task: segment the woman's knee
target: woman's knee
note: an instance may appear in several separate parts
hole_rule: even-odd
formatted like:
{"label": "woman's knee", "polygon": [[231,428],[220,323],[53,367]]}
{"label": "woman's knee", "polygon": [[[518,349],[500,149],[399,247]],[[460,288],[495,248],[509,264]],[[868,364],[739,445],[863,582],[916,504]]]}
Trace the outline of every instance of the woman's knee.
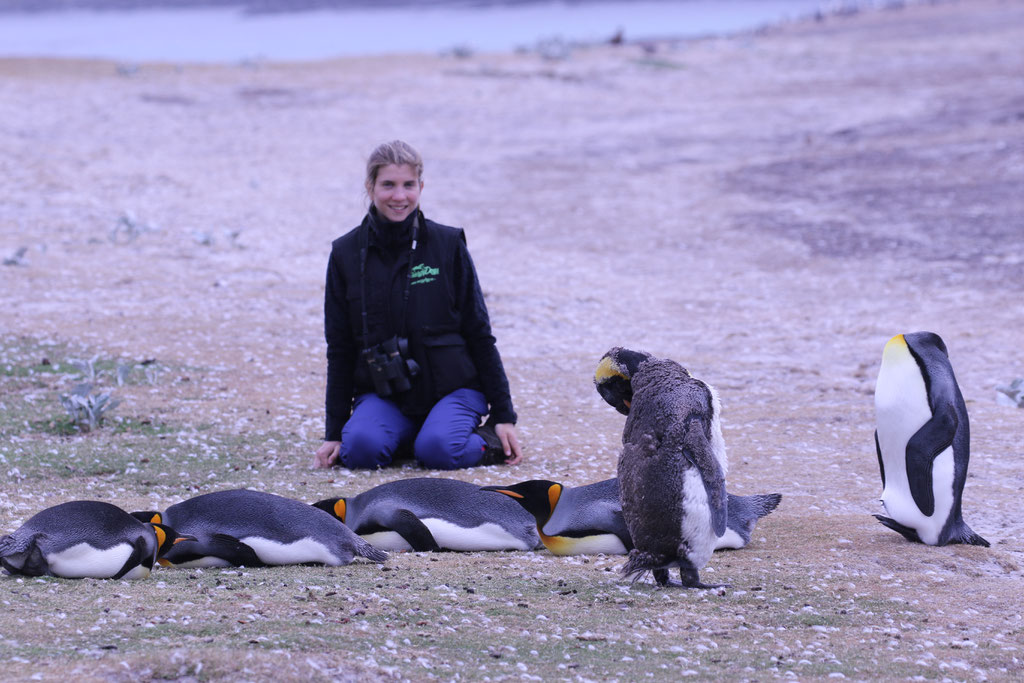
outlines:
{"label": "woman's knee", "polygon": [[339,453],[338,461],[342,466],[352,469],[374,469],[386,466],[391,463],[392,455],[391,449],[379,430],[367,429],[349,429],[345,431]]}
{"label": "woman's knee", "polygon": [[449,434],[433,431],[421,431],[415,442],[414,452],[416,460],[426,467],[432,469],[447,470],[458,469],[472,466],[476,462],[468,462],[467,443],[457,444]]}

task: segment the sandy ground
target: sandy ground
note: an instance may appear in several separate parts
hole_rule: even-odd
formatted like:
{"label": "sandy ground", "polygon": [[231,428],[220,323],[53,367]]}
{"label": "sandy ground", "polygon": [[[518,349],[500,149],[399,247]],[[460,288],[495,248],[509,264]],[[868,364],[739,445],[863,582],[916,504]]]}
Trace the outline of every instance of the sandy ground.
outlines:
{"label": "sandy ground", "polygon": [[[597,359],[612,345],[633,346],[679,361],[719,390],[730,457],[729,489],[736,493],[781,491],[784,503],[760,529],[814,547],[805,556],[811,574],[871,569],[953,620],[1002,628],[1022,644],[1018,602],[1024,582],[1021,443],[1024,411],[996,404],[996,387],[1024,374],[1021,346],[1024,301],[1024,2],[977,0],[868,12],[728,39],[581,49],[556,62],[528,54],[502,57],[354,59],[307,65],[184,66],[0,60],[0,255],[27,248],[17,265],[1,267],[4,335],[68,342],[92,353],[138,361],[150,358],[182,370],[162,391],[129,391],[124,413],[287,437],[278,459],[305,480],[348,479],[352,474],[307,469],[322,430],[322,281],[330,241],[359,221],[365,206],[360,183],[365,155],[379,141],[401,136],[419,148],[427,160],[423,206],[428,216],[467,230],[519,411],[525,464],[483,476],[501,480],[546,477],[580,485],[613,475],[622,418],[600,401],[590,382]],[[972,458],[964,505],[967,523],[993,543],[992,548],[914,548],[872,520],[881,488],[873,446],[873,387],[883,344],[893,334],[925,329],[944,337],[972,418]],[[370,482],[409,473],[382,472]]]}

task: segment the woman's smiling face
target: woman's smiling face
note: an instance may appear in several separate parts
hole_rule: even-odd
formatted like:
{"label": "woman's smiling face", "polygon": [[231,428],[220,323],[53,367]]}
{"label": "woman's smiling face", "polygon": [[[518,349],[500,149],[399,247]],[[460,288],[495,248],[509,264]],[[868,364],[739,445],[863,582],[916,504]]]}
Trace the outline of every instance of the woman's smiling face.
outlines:
{"label": "woman's smiling face", "polygon": [[418,177],[415,169],[409,165],[400,165],[390,164],[379,168],[371,194],[371,199],[379,215],[390,221],[398,222],[404,220],[417,208],[423,183]]}

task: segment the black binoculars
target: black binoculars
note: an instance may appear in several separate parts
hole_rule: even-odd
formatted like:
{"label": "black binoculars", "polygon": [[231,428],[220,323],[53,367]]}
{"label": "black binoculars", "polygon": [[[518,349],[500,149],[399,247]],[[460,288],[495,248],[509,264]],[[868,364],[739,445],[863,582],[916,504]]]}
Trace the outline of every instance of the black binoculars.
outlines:
{"label": "black binoculars", "polygon": [[411,380],[419,374],[420,369],[418,364],[408,356],[408,339],[395,336],[372,347],[362,350],[361,355],[369,370],[376,394],[382,398],[411,389]]}

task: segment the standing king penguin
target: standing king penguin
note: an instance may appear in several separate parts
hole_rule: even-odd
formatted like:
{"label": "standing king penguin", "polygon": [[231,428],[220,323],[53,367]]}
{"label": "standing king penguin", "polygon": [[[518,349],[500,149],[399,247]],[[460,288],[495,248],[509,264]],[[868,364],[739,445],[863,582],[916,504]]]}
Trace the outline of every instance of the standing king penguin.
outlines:
{"label": "standing king penguin", "polygon": [[245,489],[231,489],[201,495],[173,505],[163,512],[133,512],[133,516],[141,519],[169,524],[196,538],[178,544],[161,559],[161,564],[192,567],[247,566],[302,564],[347,565],[357,556],[376,562],[386,561],[387,553],[372,546],[330,515],[303,502],[264,492]]}
{"label": "standing king penguin", "polygon": [[889,516],[874,515],[880,522],[910,540],[931,545],[958,543],[988,546],[988,542],[969,528],[962,518],[961,503],[968,468],[970,437],[966,406],[953,372],[944,341],[931,331],[896,335],[885,345],[875,391],[876,424],[875,441],[883,488],[881,500]]}
{"label": "standing king penguin", "polygon": [[728,515],[725,482],[727,459],[721,430],[719,401],[712,387],[694,378],[675,361],[654,358],[648,353],[614,347],[602,357],[595,373],[595,384],[605,400],[627,415],[622,437],[623,446],[617,468],[623,516],[635,547],[631,551],[622,572],[635,580],[651,570],[658,585],[670,585],[669,568],[679,567],[681,583],[671,583],[685,587],[715,588],[700,582],[699,571],[708,562],[719,538],[726,533]]}
{"label": "standing king penguin", "polygon": [[8,573],[32,576],[54,576],[66,578],[98,578],[131,579],[147,577],[157,560],[181,539],[174,530],[164,525],[143,523],[115,505],[99,501],[72,501],[41,510],[13,533],[0,537],[0,563]]}
{"label": "standing king penguin", "polygon": [[458,479],[417,477],[381,484],[350,498],[332,498],[319,501],[313,505],[330,513],[363,538],[378,547],[389,550],[437,551],[444,550],[467,551],[533,550],[541,544],[532,518],[524,509],[508,498],[481,490],[479,486]]}
{"label": "standing king penguin", "polygon": [[[530,480],[507,486],[487,486],[482,489],[496,491],[511,497],[534,516],[542,543],[554,555],[597,554],[627,554],[634,546],[623,518],[619,486],[617,477],[578,487],[569,487],[557,482],[546,480]],[[728,515],[726,533],[716,541],[715,549],[740,549],[748,544],[757,521],[774,510],[781,500],[781,493],[740,496],[729,493],[728,498]]]}

